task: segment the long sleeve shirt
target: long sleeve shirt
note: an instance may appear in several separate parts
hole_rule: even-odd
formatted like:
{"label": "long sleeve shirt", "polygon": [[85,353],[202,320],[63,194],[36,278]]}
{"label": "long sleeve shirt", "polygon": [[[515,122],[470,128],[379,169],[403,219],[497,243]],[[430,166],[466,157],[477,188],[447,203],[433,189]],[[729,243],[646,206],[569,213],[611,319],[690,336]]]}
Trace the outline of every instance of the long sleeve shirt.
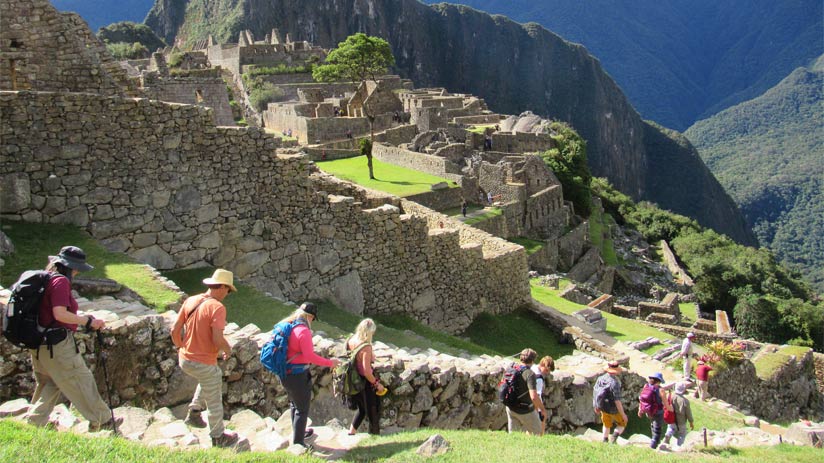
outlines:
{"label": "long sleeve shirt", "polygon": [[314,364],[327,367],[332,367],[332,361],[318,355],[314,352],[314,348],[311,331],[306,325],[300,324],[293,328],[288,342],[287,355],[287,362],[293,364]]}
{"label": "long sleeve shirt", "polygon": [[682,395],[674,394],[672,398],[672,406],[676,416],[676,425],[680,428],[688,422],[693,423],[693,418],[689,401]]}

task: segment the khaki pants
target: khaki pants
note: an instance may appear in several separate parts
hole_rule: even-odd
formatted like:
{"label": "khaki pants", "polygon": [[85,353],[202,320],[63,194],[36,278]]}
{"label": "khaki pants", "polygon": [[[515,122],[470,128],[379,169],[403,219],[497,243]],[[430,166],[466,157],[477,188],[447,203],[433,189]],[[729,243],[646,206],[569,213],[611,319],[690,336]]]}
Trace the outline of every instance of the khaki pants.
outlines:
{"label": "khaki pants", "polygon": [[214,438],[220,437],[224,431],[222,395],[222,370],[216,365],[209,365],[188,360],[180,359],[179,364],[184,373],[196,379],[198,383],[194,396],[189,406],[189,411],[199,411],[208,410],[208,419],[210,430],[210,436]]}
{"label": "khaki pants", "polygon": [[44,345],[39,348],[39,360],[36,350],[30,350],[32,358],[32,365],[36,382],[36,387],[32,399],[32,405],[25,419],[32,424],[43,427],[48,421],[49,415],[60,398],[61,392],[91,425],[106,423],[111,420],[111,411],[99,394],[95,380],[82,357],[76,350],[73,334],[69,334],[64,340],[52,346],[53,358],[48,347]]}
{"label": "khaki pants", "polygon": [[506,411],[508,422],[508,430],[510,433],[516,431],[524,431],[534,435],[541,435],[541,421],[536,410],[525,414],[515,413],[506,406]]}
{"label": "khaki pants", "polygon": [[705,400],[709,397],[708,390],[708,381],[697,380],[697,387],[698,391],[697,391],[701,399],[701,400]]}

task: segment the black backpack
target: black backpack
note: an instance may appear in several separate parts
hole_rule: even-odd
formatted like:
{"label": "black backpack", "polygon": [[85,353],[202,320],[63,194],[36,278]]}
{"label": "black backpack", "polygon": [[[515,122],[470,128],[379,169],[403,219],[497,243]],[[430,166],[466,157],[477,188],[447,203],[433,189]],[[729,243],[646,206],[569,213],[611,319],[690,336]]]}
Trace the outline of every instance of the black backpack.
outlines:
{"label": "black backpack", "polygon": [[506,370],[502,379],[499,385],[499,397],[503,404],[516,413],[525,413],[529,411],[531,401],[527,384],[523,377],[522,372],[528,368],[522,365],[518,366],[513,365]]}
{"label": "black backpack", "polygon": [[22,348],[37,349],[43,342],[46,329],[40,325],[38,320],[41,301],[45,293],[46,287],[52,275],[47,271],[25,271],[11,288],[11,294],[9,301],[2,314],[2,334],[10,343]]}

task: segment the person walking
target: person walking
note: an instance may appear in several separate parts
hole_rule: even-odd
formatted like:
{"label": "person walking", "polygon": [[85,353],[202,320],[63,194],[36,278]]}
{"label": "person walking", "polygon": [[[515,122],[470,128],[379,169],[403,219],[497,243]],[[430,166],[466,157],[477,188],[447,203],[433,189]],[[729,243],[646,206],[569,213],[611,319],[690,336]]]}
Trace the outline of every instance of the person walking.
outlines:
{"label": "person walking", "polygon": [[550,356],[544,356],[538,364],[533,364],[531,368],[536,376],[536,391],[542,406],[538,411],[541,422],[541,435],[545,434],[548,421],[548,412],[543,404],[543,393],[548,376],[555,368],[554,359]]}
{"label": "person walking", "polygon": [[[615,443],[626,427],[629,422],[622,403],[622,389],[621,384],[617,377],[623,370],[618,362],[610,361],[605,369],[605,373],[599,377],[596,381],[593,392],[593,406],[596,414],[600,414],[603,425],[603,442],[608,442]],[[614,432],[610,434],[613,425],[615,428]]]}
{"label": "person walking", "polygon": [[687,386],[687,382],[677,382],[674,388],[674,397],[671,397],[671,402],[675,418],[675,423],[669,425],[664,440],[664,444],[669,445],[671,437],[675,436],[677,446],[683,446],[687,433],[686,423],[689,421],[690,429],[694,429],[694,423],[689,400],[685,396]]}
{"label": "person walking", "polygon": [[506,405],[506,411],[508,423],[508,432],[521,431],[534,435],[541,435],[541,420],[538,413],[546,414],[542,400],[537,391],[537,377],[531,368],[537,355],[533,349],[527,347],[521,352],[519,357],[521,364],[514,367],[515,393],[519,400],[517,404],[511,407]]}
{"label": "person walking", "polygon": [[705,361],[699,359],[696,369],[697,387],[696,398],[700,397],[701,401],[706,401],[709,396],[708,391],[709,372],[713,370],[712,366],[707,365]]}
{"label": "person walking", "polygon": [[346,344],[347,351],[355,353],[355,364],[359,374],[364,380],[365,385],[363,390],[352,398],[357,408],[348,435],[354,435],[366,417],[369,421],[369,434],[380,435],[380,400],[378,395],[384,395],[385,388],[374,374],[373,365],[375,358],[371,343],[376,329],[376,324],[372,319],[366,318],[359,323],[353,336],[349,338]]}
{"label": "person walking", "polygon": [[337,359],[328,359],[315,354],[312,338],[311,323],[318,319],[318,308],[314,303],[304,302],[300,307],[282,321],[290,323],[297,321],[288,339],[287,356],[288,361],[286,378],[282,381],[290,402],[293,433],[292,443],[308,448],[305,442],[305,438],[310,437],[315,431],[306,428],[309,414],[312,391],[312,382],[309,368],[310,364],[334,368],[340,363]]}
{"label": "person walking", "polygon": [[224,335],[224,329],[226,325],[226,308],[222,301],[232,292],[237,292],[233,282],[233,273],[223,269],[216,269],[211,277],[201,280],[207,288],[206,292],[187,298],[182,305],[172,329],[171,334],[174,345],[178,347],[178,363],[183,372],[196,379],[198,383],[184,422],[190,426],[204,429],[207,425],[202,416],[203,410],[208,410],[208,425],[213,447],[230,447],[238,443],[238,434],[225,430],[223,419],[223,407],[222,396],[223,376],[221,368],[217,364],[217,358],[228,359],[232,350]]}
{"label": "person walking", "polygon": [[49,263],[45,270],[51,274],[39,306],[38,319],[40,325],[48,328],[42,345],[36,349],[30,349],[32,367],[36,384],[31,406],[25,417],[27,422],[36,426],[46,426],[51,412],[63,394],[89,423],[89,430],[114,429],[123,418],[112,419],[112,412],[100,395],[94,377],[79,352],[74,335],[79,325],[88,330],[99,330],[105,328],[105,322],[90,315],[77,316],[78,304],[71,292],[71,281],[79,272],[93,270],[92,266],[86,263],[86,254],[81,248],[74,246],[64,246],[56,256],[49,256]]}
{"label": "person walking", "polygon": [[689,332],[684,339],[681,346],[680,356],[683,360],[683,373],[684,379],[689,379],[691,376],[691,363],[693,348],[693,340],[695,336],[694,332]]}
{"label": "person walking", "polygon": [[468,205],[466,199],[464,198],[462,198],[461,205],[461,212],[464,218],[467,214],[467,209]]}
{"label": "person walking", "polygon": [[664,383],[663,375],[659,372],[657,372],[647,378],[647,383],[642,390],[639,399],[639,404],[638,417],[647,416],[651,421],[651,438],[650,447],[655,450],[662,440],[665,424],[663,415],[664,411],[663,400],[661,393],[661,387]]}

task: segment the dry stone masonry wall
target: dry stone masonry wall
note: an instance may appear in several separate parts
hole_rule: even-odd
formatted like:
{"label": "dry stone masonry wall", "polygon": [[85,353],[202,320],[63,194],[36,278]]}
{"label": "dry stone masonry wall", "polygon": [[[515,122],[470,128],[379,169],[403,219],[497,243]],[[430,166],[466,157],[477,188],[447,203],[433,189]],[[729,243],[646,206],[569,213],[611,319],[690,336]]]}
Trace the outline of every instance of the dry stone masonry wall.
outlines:
{"label": "dry stone masonry wall", "polygon": [[[293,300],[327,296],[355,313],[405,312],[438,329],[456,333],[466,327],[480,310],[498,313],[513,310],[529,298],[525,250],[480,231],[459,231],[460,240],[429,231],[435,227],[426,208],[403,206],[407,216],[390,204],[367,210],[352,198],[335,196],[316,190],[309,177],[317,168],[303,156],[274,154],[281,141],[255,128],[214,127],[209,110],[200,107],[82,94],[0,92],[3,143],[1,160],[3,218],[36,222],[70,223],[83,227],[113,250],[125,252],[160,269],[183,268],[207,263],[228,268],[257,288]],[[463,291],[454,291],[443,281],[463,282]],[[441,313],[449,306],[449,318]]]}

